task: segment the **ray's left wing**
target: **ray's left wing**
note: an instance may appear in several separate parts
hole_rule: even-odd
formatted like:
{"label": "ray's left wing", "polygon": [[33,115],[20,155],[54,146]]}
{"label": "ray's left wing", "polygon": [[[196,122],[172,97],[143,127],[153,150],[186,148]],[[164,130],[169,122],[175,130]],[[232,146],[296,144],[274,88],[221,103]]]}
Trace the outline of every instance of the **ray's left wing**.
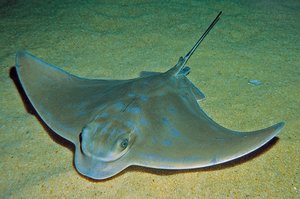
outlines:
{"label": "ray's left wing", "polygon": [[27,96],[35,109],[41,118],[50,128],[61,136],[70,141],[75,143],[83,126],[96,114],[99,107],[103,106],[106,100],[104,96],[111,91],[113,87],[120,85],[129,81],[130,80],[102,80],[81,78],[68,73],[60,69],[53,65],[49,64],[25,51],[19,51],[16,55],[16,70],[22,86]]}

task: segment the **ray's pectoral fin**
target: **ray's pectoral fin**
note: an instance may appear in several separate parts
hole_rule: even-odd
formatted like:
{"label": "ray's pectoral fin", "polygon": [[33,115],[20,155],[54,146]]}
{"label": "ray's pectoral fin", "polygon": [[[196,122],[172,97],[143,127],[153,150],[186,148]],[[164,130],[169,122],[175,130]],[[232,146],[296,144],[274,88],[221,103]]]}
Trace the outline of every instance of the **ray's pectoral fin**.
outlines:
{"label": "ray's pectoral fin", "polygon": [[91,120],[98,110],[96,109],[103,105],[103,93],[107,92],[113,87],[128,80],[98,80],[81,78],[70,74],[60,69],[53,65],[49,64],[25,51],[18,51],[16,57],[16,70],[22,86],[31,103],[43,121],[55,132],[66,139],[74,143],[78,141],[78,137],[81,130],[84,125]]}

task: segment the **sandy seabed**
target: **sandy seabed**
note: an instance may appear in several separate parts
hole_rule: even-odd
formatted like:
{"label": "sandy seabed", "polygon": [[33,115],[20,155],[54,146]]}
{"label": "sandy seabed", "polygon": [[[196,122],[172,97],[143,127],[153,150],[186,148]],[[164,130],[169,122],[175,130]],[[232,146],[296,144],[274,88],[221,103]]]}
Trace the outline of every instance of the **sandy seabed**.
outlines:
{"label": "sandy seabed", "polygon": [[[300,52],[300,2],[296,0],[280,1],[261,0],[257,1],[133,1],[35,1],[1,0],[0,5],[0,136],[1,155],[0,160],[0,198],[47,198],[51,197],[94,198],[299,198],[300,142]],[[27,108],[14,82],[15,77],[14,67],[16,50],[25,49],[37,56],[74,74],[85,77],[123,79],[136,77],[140,71],[165,71],[175,64],[179,56],[185,55],[190,48],[220,10],[224,11],[221,19],[189,61],[188,65],[193,69],[189,77],[206,95],[206,100],[201,103],[202,108],[215,120],[227,128],[243,131],[250,131],[266,127],[284,120],[286,125],[278,137],[256,152],[234,161],[208,168],[183,171],[171,171],[132,167],[128,168],[113,178],[102,181],[94,181],[86,178],[77,173],[73,164],[73,146],[45,128]],[[247,84],[250,79],[260,80],[262,84],[258,86]]]}

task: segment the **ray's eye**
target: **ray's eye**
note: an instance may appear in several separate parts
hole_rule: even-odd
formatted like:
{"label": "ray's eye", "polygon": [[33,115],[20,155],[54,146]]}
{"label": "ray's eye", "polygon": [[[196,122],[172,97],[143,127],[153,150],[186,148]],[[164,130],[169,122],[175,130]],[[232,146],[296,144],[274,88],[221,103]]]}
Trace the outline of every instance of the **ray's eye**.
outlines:
{"label": "ray's eye", "polygon": [[127,138],[125,139],[123,139],[120,145],[122,149],[128,148],[127,147],[129,142]]}

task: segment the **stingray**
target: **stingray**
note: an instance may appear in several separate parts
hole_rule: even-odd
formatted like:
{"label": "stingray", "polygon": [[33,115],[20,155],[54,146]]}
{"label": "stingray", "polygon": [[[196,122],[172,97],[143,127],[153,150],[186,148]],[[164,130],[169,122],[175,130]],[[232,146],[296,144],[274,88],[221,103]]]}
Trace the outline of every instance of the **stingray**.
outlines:
{"label": "stingray", "polygon": [[142,72],[139,77],[126,80],[88,79],[73,75],[32,55],[24,50],[16,53],[16,70],[22,86],[29,100],[42,120],[56,133],[71,142],[75,145],[74,164],[79,173],[93,179],[105,179],[113,176],[132,165],[161,169],[188,169],[206,167],[226,162],[243,156],[257,149],[275,137],[285,125],[282,121],[270,127],[252,132],[240,132],[231,130],[221,126],[210,118],[199,105],[199,100],[203,100],[205,96],[187,77],[191,69],[185,65],[193,53],[220,18],[221,11],[193,47],[184,57],[180,57],[176,65],[165,72]]}

